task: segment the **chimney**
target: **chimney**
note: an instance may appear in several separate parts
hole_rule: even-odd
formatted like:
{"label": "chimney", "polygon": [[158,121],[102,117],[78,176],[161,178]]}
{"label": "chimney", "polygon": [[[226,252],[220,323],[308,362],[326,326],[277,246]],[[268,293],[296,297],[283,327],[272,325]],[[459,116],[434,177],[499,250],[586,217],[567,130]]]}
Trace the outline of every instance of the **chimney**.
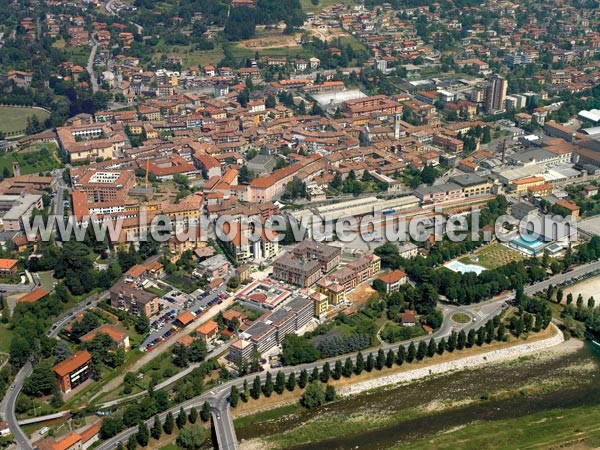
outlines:
{"label": "chimney", "polygon": [[400,136],[400,115],[399,113],[395,113],[394,118],[394,139],[398,140]]}

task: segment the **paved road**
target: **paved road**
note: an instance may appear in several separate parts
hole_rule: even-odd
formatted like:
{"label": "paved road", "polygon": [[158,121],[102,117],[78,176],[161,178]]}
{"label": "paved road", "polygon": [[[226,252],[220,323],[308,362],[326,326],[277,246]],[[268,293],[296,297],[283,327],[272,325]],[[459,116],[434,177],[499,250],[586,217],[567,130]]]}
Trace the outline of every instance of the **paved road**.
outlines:
{"label": "paved road", "polygon": [[99,87],[96,76],[94,72],[94,62],[96,53],[97,51],[98,45],[92,33],[91,39],[93,44],[88,60],[87,64],[86,69],[90,77],[90,81],[92,85],[92,92],[95,93],[99,91]]}
{"label": "paved road", "polygon": [[57,181],[56,190],[56,194],[54,198],[54,214],[58,217],[62,217],[64,213],[64,192],[67,187],[62,175],[62,171],[57,169],[53,171],[52,175]]}
{"label": "paved road", "polygon": [[[109,14],[120,18],[120,17],[117,13],[113,8],[113,7],[115,0],[109,0],[105,5],[105,9]],[[143,27],[142,26],[131,21],[129,21],[129,23],[136,27],[138,34],[140,34],[141,35],[143,31]]]}
{"label": "paved road", "polygon": [[12,284],[0,283],[0,294],[10,294],[22,292],[30,292],[36,287],[35,283],[23,284]]}
{"label": "paved road", "polygon": [[[0,404],[0,414],[8,424],[9,428],[15,439],[19,448],[25,450],[29,450],[33,448],[29,442],[28,438],[18,424],[18,422],[15,411],[16,400],[26,378],[30,376],[32,372],[32,364],[31,361],[25,364],[17,374],[13,383]],[[55,338],[64,326],[69,323],[72,317],[87,308],[96,306],[98,302],[102,301],[108,297],[108,291],[100,295],[96,294],[89,297],[57,318],[51,329],[46,335],[51,338]]]}
{"label": "paved road", "polygon": [[17,445],[20,449],[27,450],[32,449],[28,438],[18,424],[15,412],[16,400],[26,378],[30,376],[32,372],[32,364],[28,361],[21,369],[16,376],[14,381],[4,398],[1,405],[2,412],[2,416],[7,423]]}
{"label": "paved road", "polygon": [[594,272],[600,272],[600,261],[595,261],[597,262],[588,263],[584,265],[577,267],[569,272],[558,274],[553,276],[549,279],[524,288],[524,292],[527,294],[532,294],[538,291],[545,290],[551,285],[555,287],[560,284],[569,282],[573,279],[588,275]]}
{"label": "paved road", "polygon": [[217,438],[219,450],[233,450],[237,449],[237,440],[231,412],[228,401],[227,396],[221,394],[220,398],[217,398],[210,403],[216,405],[211,409],[213,424]]}
{"label": "paved road", "polygon": [[[237,449],[237,443],[227,401],[227,397],[232,386],[242,387],[245,379],[251,384],[256,374],[252,374],[245,377],[236,379],[223,384],[217,388],[180,404],[160,414],[159,418],[163,421],[168,411],[176,415],[181,406],[187,411],[193,407],[200,407],[205,401],[209,402],[214,410],[213,417],[215,424],[215,429],[219,434],[219,440],[225,449]],[[434,337],[436,341],[449,335],[453,329],[458,330],[462,329],[467,332],[484,324],[502,310],[503,303],[515,294],[511,293],[505,296],[477,304],[457,306],[446,304],[441,305],[444,312],[444,321],[440,329],[433,336],[425,336],[414,340],[415,343]],[[9,390],[2,403],[2,415],[9,424],[11,431],[15,436],[20,448],[30,450],[31,446],[17,423],[14,411],[15,401],[24,380],[32,370],[29,362],[16,376],[14,390]],[[568,273],[556,275],[547,280],[526,287],[525,292],[529,294],[545,289],[551,284],[555,286],[561,283],[567,282],[574,278],[600,270],[600,260],[583,265]],[[309,364],[291,367],[283,367],[272,372],[282,371],[287,377],[291,372],[298,373],[304,369],[309,371],[316,367],[320,369],[327,361],[331,364],[341,357],[349,357],[355,361],[356,354],[339,356]],[[131,434],[135,433],[137,428],[130,428],[98,445],[97,450],[109,450],[114,448],[118,442],[125,442]],[[476,319],[465,325],[456,323],[451,320],[451,315],[457,312],[463,312]],[[376,351],[380,348],[385,350],[402,344],[385,344],[370,351]],[[56,336],[64,324],[60,324],[48,334],[52,337]],[[263,382],[268,371],[258,374]],[[152,426],[153,418],[147,421],[148,426]],[[66,316],[72,315],[74,311],[70,311]],[[217,411],[221,418],[217,419]],[[406,347],[409,343],[403,343]]]}
{"label": "paved road", "polygon": [[[310,372],[316,367],[320,370],[328,361],[331,365],[341,358],[350,358],[355,361],[357,353],[343,355],[303,365],[284,367],[250,375],[227,382],[212,390],[168,410],[176,415],[182,406],[186,411],[193,407],[200,407],[206,401],[210,402],[213,413],[213,421],[218,437],[220,448],[233,450],[237,448],[237,442],[227,400],[231,387],[235,385],[241,390],[245,379],[250,385],[257,375],[264,381],[268,372],[275,374],[280,370],[287,376],[293,372],[298,374],[304,369]],[[502,310],[502,304],[512,295],[506,295],[480,304],[459,306],[449,305],[441,305],[445,315],[443,324],[435,334],[414,339],[415,344],[433,338],[438,341],[442,338],[448,337],[453,329],[458,330],[462,329],[466,331],[477,328],[492,318]],[[108,440],[96,448],[100,450],[108,450],[114,448],[118,442],[125,442],[131,434],[135,433],[138,428],[131,428]],[[457,312],[463,312],[477,319],[468,324],[459,324],[452,321],[451,316]],[[386,350],[390,348],[396,348],[400,345],[409,346],[408,342],[403,343],[385,344],[369,350],[375,353],[380,348]],[[163,421],[167,411],[158,416]],[[152,427],[153,419],[147,421],[148,425]]]}
{"label": "paved road", "polygon": [[[504,296],[477,304],[457,306],[448,304],[440,305],[444,313],[444,320],[440,329],[433,335],[414,339],[415,343],[433,338],[438,342],[442,337],[446,338],[453,329],[468,331],[479,327],[502,311],[504,302],[514,297],[514,291]],[[227,382],[211,391],[189,400],[169,410],[175,415],[181,406],[187,411],[192,407],[199,407],[207,400],[213,409],[213,420],[220,445],[227,449],[237,449],[235,430],[231,421],[227,400],[231,387],[235,385],[241,390],[245,379],[251,385],[256,373]],[[580,266],[570,272],[556,275],[538,283],[525,287],[525,293],[530,294],[547,288],[551,284],[555,286],[561,283],[567,282],[574,278],[600,270],[600,260]],[[337,359],[350,357],[355,362],[356,354],[343,355],[309,364],[290,367],[283,367],[270,372],[275,373],[280,369],[287,377],[291,372],[298,373],[305,369],[310,372],[315,367],[321,369],[326,362],[334,364]],[[97,447],[98,450],[108,450],[114,448],[118,442],[125,442],[131,434],[136,433],[136,428],[131,428],[108,440]],[[457,312],[462,312],[471,316],[474,320],[465,325],[456,323],[451,320],[451,316]],[[402,345],[409,346],[408,342],[400,344],[385,344],[370,350],[376,352],[380,347],[384,350]],[[258,374],[263,382],[268,371]],[[159,416],[163,421],[168,411]],[[153,419],[147,421],[148,426],[152,426]],[[215,418],[218,410],[221,419]]]}

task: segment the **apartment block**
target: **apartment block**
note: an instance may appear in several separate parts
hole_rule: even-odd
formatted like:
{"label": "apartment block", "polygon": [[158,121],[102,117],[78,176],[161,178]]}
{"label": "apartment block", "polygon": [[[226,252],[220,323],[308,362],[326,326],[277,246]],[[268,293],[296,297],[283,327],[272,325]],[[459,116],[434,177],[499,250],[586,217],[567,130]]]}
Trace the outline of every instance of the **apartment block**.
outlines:
{"label": "apartment block", "polygon": [[112,307],[125,311],[133,315],[142,315],[149,317],[159,312],[158,305],[159,303],[155,294],[138,289],[131,285],[123,282],[119,282],[110,288],[110,302]]}

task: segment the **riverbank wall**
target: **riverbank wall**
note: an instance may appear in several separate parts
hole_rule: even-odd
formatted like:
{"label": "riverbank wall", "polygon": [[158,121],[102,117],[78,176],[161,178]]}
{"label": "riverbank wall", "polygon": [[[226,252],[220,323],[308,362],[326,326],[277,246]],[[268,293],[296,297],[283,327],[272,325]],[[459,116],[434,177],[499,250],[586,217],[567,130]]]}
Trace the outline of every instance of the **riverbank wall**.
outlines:
{"label": "riverbank wall", "polygon": [[552,323],[551,326],[556,330],[552,336],[542,340],[517,345],[463,358],[419,368],[362,382],[340,389],[337,395],[348,396],[383,387],[405,383],[432,376],[453,372],[472,369],[492,364],[505,362],[538,353],[556,346],[564,342],[563,333]]}

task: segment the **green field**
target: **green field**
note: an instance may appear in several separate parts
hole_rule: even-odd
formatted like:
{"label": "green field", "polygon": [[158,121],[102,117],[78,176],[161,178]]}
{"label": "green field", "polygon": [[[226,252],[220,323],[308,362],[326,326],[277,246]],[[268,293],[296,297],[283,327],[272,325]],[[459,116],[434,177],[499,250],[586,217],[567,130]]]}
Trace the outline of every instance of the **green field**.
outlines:
{"label": "green field", "polygon": [[299,403],[294,403],[288,405],[282,406],[254,414],[241,417],[234,420],[235,427],[241,427],[250,426],[255,424],[272,420],[277,420],[287,415],[301,412],[303,408]]}
{"label": "green field", "polygon": [[262,58],[262,56],[300,58],[306,58],[313,56],[311,52],[298,45],[287,47],[280,47],[261,49],[255,49],[232,46],[231,49],[233,56],[237,58],[253,57],[257,51]]}
{"label": "green field", "polygon": [[342,4],[347,5],[356,4],[353,0],[319,0],[317,5],[314,5],[311,0],[301,0],[301,5],[304,12],[318,13],[337,4]]}
{"label": "green field", "polygon": [[215,43],[215,48],[212,50],[192,50],[192,45],[184,46],[168,46],[162,42],[161,42],[154,47],[151,60],[159,62],[163,55],[176,54],[182,57],[184,67],[195,66],[203,67],[207,65],[215,65],[225,57],[221,46],[219,43]]}
{"label": "green field", "polygon": [[49,117],[49,113],[44,110],[24,107],[0,106],[0,132],[9,133],[21,131],[25,129],[27,125],[27,118],[36,115],[41,123]]}
{"label": "green field", "polygon": [[36,145],[28,149],[6,153],[0,157],[0,173],[7,169],[12,177],[12,165],[15,161],[19,162],[21,173],[22,175],[33,174],[37,174],[41,172],[46,172],[56,168],[60,167],[60,163],[56,156],[57,149],[55,145],[49,144]]}
{"label": "green field", "polygon": [[[476,264],[484,267],[488,269],[493,269],[504,265],[510,262],[522,260],[524,257],[518,252],[498,243],[493,243],[478,250],[471,256],[461,258],[460,261],[466,264]],[[473,255],[477,259],[472,259]]]}
{"label": "green field", "polygon": [[8,324],[0,324],[0,352],[7,353],[10,351],[10,346],[12,339],[12,332],[8,328]]}
{"label": "green field", "polygon": [[456,313],[450,318],[455,322],[460,323],[462,324],[471,322],[471,318],[469,315],[462,313]]}
{"label": "green field", "polygon": [[74,47],[66,46],[63,50],[66,56],[69,61],[74,62],[84,67],[86,66],[88,61],[91,50],[89,46]]}
{"label": "green field", "polygon": [[405,449],[451,449],[460,448],[464,450],[489,448],[500,449],[518,448],[538,449],[563,447],[580,449],[597,448],[600,444],[600,427],[598,423],[600,416],[600,407],[592,408],[559,409],[508,420],[491,421],[480,424],[472,424],[460,429],[448,431],[429,439],[395,447],[396,450]]}

